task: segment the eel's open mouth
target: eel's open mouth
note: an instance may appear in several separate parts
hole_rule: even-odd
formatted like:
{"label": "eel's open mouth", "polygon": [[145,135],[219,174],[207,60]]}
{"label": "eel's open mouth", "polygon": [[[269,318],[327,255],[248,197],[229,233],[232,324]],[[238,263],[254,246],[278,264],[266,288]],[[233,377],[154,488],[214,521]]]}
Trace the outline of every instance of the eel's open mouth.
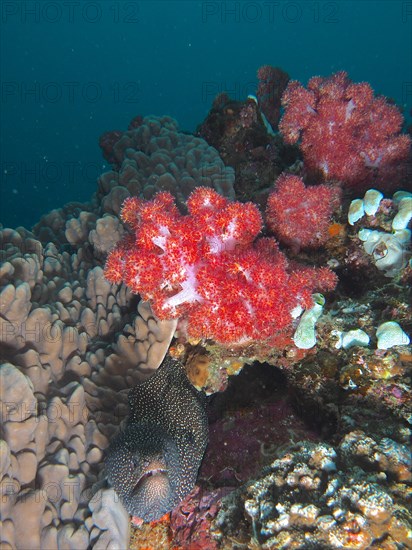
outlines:
{"label": "eel's open mouth", "polygon": [[[164,482],[166,477],[167,480],[167,474],[168,474],[167,470],[163,467],[153,467],[148,469],[144,472],[142,474],[137,481],[132,491],[132,495],[136,495],[142,488],[150,478],[154,476],[158,477],[160,475]],[[153,479],[152,481],[158,481]]]}

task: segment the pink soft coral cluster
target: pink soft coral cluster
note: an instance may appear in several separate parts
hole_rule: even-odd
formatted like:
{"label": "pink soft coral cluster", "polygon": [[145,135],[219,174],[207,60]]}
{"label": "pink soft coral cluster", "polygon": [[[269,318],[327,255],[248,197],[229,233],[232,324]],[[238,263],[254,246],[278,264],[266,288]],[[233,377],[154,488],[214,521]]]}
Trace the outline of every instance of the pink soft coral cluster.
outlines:
{"label": "pink soft coral cluster", "polygon": [[135,197],[125,200],[120,217],[133,231],[109,255],[105,270],[106,277],[113,283],[125,282],[131,290],[150,302],[155,313],[160,319],[180,318],[190,338],[209,338],[217,342],[238,344],[268,340],[282,330],[291,326],[293,310],[298,306],[305,308],[312,305],[312,293],[316,290],[333,290],[337,277],[327,268],[310,268],[302,266],[291,269],[285,256],[280,252],[275,239],[257,238],[262,228],[262,219],[257,207],[251,203],[231,202],[209,188],[201,187],[194,190],[187,201],[188,215],[180,214],[170,193],[160,192],[149,202]]}
{"label": "pink soft coral cluster", "polygon": [[341,193],[340,188],[324,185],[306,187],[302,179],[298,176],[291,174],[282,174],[275,183],[275,188],[268,197],[266,213],[267,225],[281,242],[297,249],[308,247],[315,248],[325,243],[330,236],[328,230],[330,226],[332,213],[340,205]]}
{"label": "pink soft coral cluster", "polygon": [[350,187],[364,187],[370,184],[392,188],[405,177],[407,163],[410,152],[411,138],[407,135],[400,133],[404,118],[397,107],[388,103],[384,97],[375,97],[372,89],[368,83],[352,83],[345,72],[339,72],[328,78],[315,77],[310,80],[306,89],[297,81],[291,81],[283,94],[282,105],[286,109],[278,127],[286,142],[292,144],[301,140],[300,144],[307,170],[322,177],[326,180],[338,180]]}

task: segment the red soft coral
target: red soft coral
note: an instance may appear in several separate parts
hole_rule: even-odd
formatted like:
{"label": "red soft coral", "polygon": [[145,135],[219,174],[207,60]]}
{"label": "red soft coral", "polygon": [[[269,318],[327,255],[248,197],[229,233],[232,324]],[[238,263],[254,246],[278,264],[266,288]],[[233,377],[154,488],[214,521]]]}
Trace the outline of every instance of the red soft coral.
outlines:
{"label": "red soft coral", "polygon": [[280,130],[287,143],[296,143],[300,139],[306,170],[326,180],[338,180],[350,187],[365,188],[372,184],[388,190],[392,188],[406,177],[407,162],[410,154],[411,137],[400,133],[404,118],[396,106],[389,104],[384,97],[375,98],[371,87],[366,83],[352,83],[345,72],[340,72],[328,78],[315,77],[310,80],[306,90],[298,81],[291,81],[283,94],[282,101],[285,111],[279,125]]}
{"label": "red soft coral", "polygon": [[328,230],[334,209],[339,206],[341,193],[339,188],[323,185],[306,187],[302,179],[296,175],[288,174],[282,174],[275,183],[275,189],[269,196],[266,211],[266,219],[268,226],[275,234],[278,239],[285,244],[299,249],[303,247],[317,247],[325,243],[329,236]]}
{"label": "red soft coral", "polygon": [[160,193],[151,201],[127,199],[121,215],[135,233],[126,237],[108,256],[105,271],[106,277],[113,283],[125,282],[134,293],[138,293],[146,300],[150,300],[154,313],[160,318],[179,318],[184,319],[188,337],[207,338],[226,344],[246,344],[252,342],[270,341],[281,331],[291,327],[293,309],[297,306],[310,307],[312,291],[320,286],[331,288],[330,282],[325,279],[321,285],[314,275],[322,270],[305,268],[290,270],[287,259],[280,251],[274,239],[256,239],[262,227],[262,219],[256,204],[231,202],[209,189],[196,188],[187,201],[189,215],[182,215],[177,211],[170,193]]}

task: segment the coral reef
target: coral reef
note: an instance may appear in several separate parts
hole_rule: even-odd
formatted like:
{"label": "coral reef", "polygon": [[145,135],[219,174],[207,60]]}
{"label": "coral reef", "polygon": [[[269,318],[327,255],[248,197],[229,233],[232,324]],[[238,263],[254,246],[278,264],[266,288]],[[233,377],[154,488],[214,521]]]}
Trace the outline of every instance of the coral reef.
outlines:
{"label": "coral reef", "polygon": [[[145,189],[150,175],[172,168],[176,182],[175,197],[191,188],[190,178],[232,193],[233,173],[223,165],[216,152],[201,139],[179,133],[175,122],[168,117],[161,119],[149,118],[133,123],[133,128],[121,136],[117,134],[106,142],[106,150],[112,152],[121,169],[101,176],[98,191],[89,203],[71,203],[44,216],[31,232],[23,228],[1,230],[1,356],[0,377],[2,422],[1,467],[2,548],[11,548],[105,548],[110,544],[123,548],[127,546],[129,523],[127,514],[112,489],[103,485],[102,457],[109,442],[128,413],[126,390],[152,374],[162,361],[176,328],[176,322],[156,319],[147,304],[131,295],[125,286],[110,285],[103,276],[102,264],[107,253],[122,236],[123,229],[116,216],[124,199],[134,192]],[[127,155],[138,156],[143,167],[138,167]],[[136,167],[130,172],[136,179],[125,177],[128,165]]]}
{"label": "coral reef", "polygon": [[407,135],[400,133],[403,122],[403,116],[396,106],[389,104],[384,97],[374,97],[372,88],[366,83],[352,83],[345,72],[339,72],[327,78],[313,77],[305,88],[297,81],[290,81],[282,97],[282,104],[285,110],[279,125],[280,130],[286,142],[292,144],[300,142],[306,169],[314,176],[328,181],[337,180],[349,187],[360,189],[371,184],[387,190],[393,189],[407,178],[407,166],[410,159],[411,138]]}
{"label": "coral reef", "polygon": [[192,493],[172,512],[170,520],[170,526],[172,539],[175,547],[180,548],[190,548],[193,550],[218,550],[218,543],[211,533],[211,524],[216,514],[221,500],[230,490],[224,488],[220,488],[210,491],[203,490],[197,486]]}
{"label": "coral reef", "polygon": [[[253,541],[263,549],[276,548],[339,548],[372,549],[398,547],[410,548],[412,543],[411,535],[412,519],[406,498],[391,496],[387,479],[391,478],[400,484],[404,481],[406,468],[410,467],[410,456],[406,445],[397,445],[389,439],[377,442],[361,433],[352,432],[336,447],[322,443],[304,443],[298,444],[268,467],[263,476],[248,484],[239,491],[224,498],[212,528],[218,539],[230,536],[238,542],[239,548],[248,548]],[[248,540],[244,528],[245,524],[252,524],[253,540]],[[383,458],[376,460],[369,458],[377,455]]]}
{"label": "coral reef", "polygon": [[257,74],[259,82],[256,94],[260,108],[273,129],[277,129],[280,117],[281,105],[281,99],[284,91],[289,81],[289,75],[279,68],[266,65],[261,67],[260,67]]}
{"label": "coral reef", "polygon": [[126,289],[109,285],[105,280],[98,260],[86,251],[92,245],[88,242],[70,254],[59,250],[53,242],[43,246],[32,233],[20,228],[2,230],[1,319],[2,363],[0,367],[2,458],[1,464],[2,510],[3,528],[1,534],[3,548],[87,548],[92,541],[95,548],[105,548],[108,543],[123,545],[128,535],[129,524],[127,515],[110,489],[101,488],[97,493],[94,487],[101,473],[101,460],[108,441],[127,412],[124,390],[133,383],[143,379],[157,368],[167,350],[176,323],[156,320],[147,305],[141,301],[136,312],[136,303]]}
{"label": "coral reef", "polygon": [[[1,547],[5,549],[206,548],[341,548],[374,549],[412,548],[410,435],[412,420],[412,336],[410,237],[410,194],[399,189],[410,147],[410,136],[400,134],[402,117],[396,107],[374,94],[368,84],[352,84],[344,73],[311,80],[307,89],[292,81],[283,95],[285,114],[279,126],[289,146],[275,133],[280,103],[266,101],[279,96],[288,76],[265,66],[259,73],[259,95],[238,103],[220,95],[199,131],[207,140],[181,132],[170,117],[134,117],[127,131],[107,132],[99,142],[112,169],[99,178],[97,191],[88,203],[70,203],[45,215],[31,230],[0,228],[0,345],[0,433]],[[192,384],[207,393],[211,441],[194,490],[166,518],[135,527],[129,544],[130,517],[108,481],[104,463],[109,444],[128,423],[128,391],[137,384],[149,386],[168,349],[172,357],[182,362]],[[350,203],[344,195],[339,210],[337,187],[366,190],[371,185],[398,191],[389,199],[373,188]],[[276,177],[286,171],[268,206],[268,228],[256,204],[263,205]],[[340,283],[326,299],[313,291],[335,288],[335,270]],[[299,140],[305,164],[297,162]],[[304,208],[295,203],[293,193],[304,199]],[[179,414],[191,421],[184,405]],[[271,228],[282,243],[269,236]],[[324,186],[322,180],[340,180]]]}
{"label": "coral reef", "polygon": [[296,308],[306,309],[312,305],[311,293],[317,290],[332,290],[336,283],[335,275],[327,268],[310,268],[304,265],[290,269],[285,255],[281,253],[275,240],[266,238],[254,241],[262,228],[262,221],[258,208],[252,203],[231,202],[210,189],[199,187],[192,192],[187,202],[188,216],[181,215],[174,204],[172,194],[159,193],[151,202],[133,198],[125,201],[121,214],[123,221],[129,225],[134,233],[127,235],[109,255],[104,273],[110,282],[118,284],[122,281],[135,293],[150,301],[157,316],[162,319],[179,318],[189,338],[198,338],[245,347],[256,342],[271,341],[280,331],[290,328]]}
{"label": "coral reef", "polygon": [[258,406],[241,408],[227,411],[224,415],[211,425],[209,447],[199,475],[199,482],[207,481],[214,486],[223,486],[234,489],[254,478],[259,474],[263,467],[268,465],[273,459],[275,455],[279,456],[289,444],[291,440],[299,441],[302,439],[317,440],[317,434],[306,427],[303,421],[299,418],[288,400],[284,397],[279,397],[276,402],[276,393],[269,403]]}

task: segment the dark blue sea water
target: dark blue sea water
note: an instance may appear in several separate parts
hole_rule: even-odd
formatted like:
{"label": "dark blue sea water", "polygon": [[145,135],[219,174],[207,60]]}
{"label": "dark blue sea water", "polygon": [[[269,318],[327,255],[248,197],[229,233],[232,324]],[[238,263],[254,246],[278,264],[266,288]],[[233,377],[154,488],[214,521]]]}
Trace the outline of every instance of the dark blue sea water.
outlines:
{"label": "dark blue sea water", "polygon": [[69,201],[87,201],[95,189],[97,177],[106,167],[98,145],[99,134],[109,129],[126,129],[129,120],[137,114],[169,114],[178,120],[182,129],[193,131],[206,115],[216,94],[226,90],[237,100],[255,91],[256,71],[263,64],[280,66],[294,78],[306,83],[312,75],[326,76],[339,70],[346,70],[354,81],[369,81],[376,92],[392,98],[409,113],[412,101],[412,1],[301,1],[148,1],[84,0],[46,1],[1,1],[1,200],[0,221],[7,226],[32,226],[42,214]]}

